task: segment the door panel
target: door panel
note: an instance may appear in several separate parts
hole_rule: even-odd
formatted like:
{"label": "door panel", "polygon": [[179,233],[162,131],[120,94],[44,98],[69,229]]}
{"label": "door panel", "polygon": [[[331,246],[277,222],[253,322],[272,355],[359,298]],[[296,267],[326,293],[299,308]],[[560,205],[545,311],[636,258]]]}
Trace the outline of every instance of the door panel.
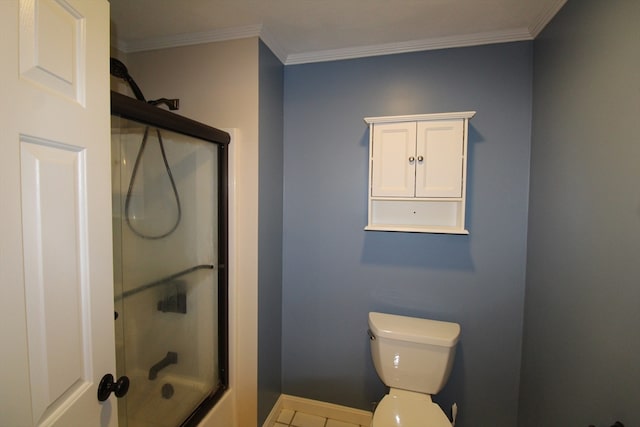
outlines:
{"label": "door panel", "polygon": [[419,122],[416,155],[417,160],[416,171],[416,197],[444,197],[457,198],[462,196],[463,152],[463,122],[459,120],[442,120],[429,122]]}
{"label": "door panel", "polygon": [[91,379],[87,374],[91,364],[87,332],[81,326],[89,320],[88,283],[82,276],[82,252],[87,246],[85,207],[82,201],[87,199],[82,184],[85,166],[82,149],[75,147],[23,137],[21,143],[22,187],[22,206],[26,313],[30,368],[32,411],[34,421],[44,419],[59,406],[65,404],[65,397],[74,395],[89,387]]}
{"label": "door panel", "polygon": [[415,149],[416,127],[415,122],[402,123],[375,124],[374,129],[372,155],[372,186],[371,191],[373,197],[413,197],[415,182]]}
{"label": "door panel", "polygon": [[109,92],[108,62],[109,52],[109,14],[106,0],[13,0],[0,2],[0,23],[3,28],[0,48],[3,53],[0,72],[6,102],[0,103],[0,120],[3,131],[0,135],[3,209],[0,218],[3,238],[0,243],[3,296],[0,300],[0,338],[3,343],[3,362],[0,366],[0,379],[12,386],[0,389],[0,425],[39,426],[116,426],[118,417],[111,399],[101,405],[97,399],[97,386],[103,374],[115,371],[114,345],[110,189]]}
{"label": "door panel", "polygon": [[22,79],[27,79],[48,89],[82,103],[84,99],[86,33],[85,29],[86,19],[78,9],[74,7],[74,3],[63,0],[21,0],[20,29],[20,71]]}

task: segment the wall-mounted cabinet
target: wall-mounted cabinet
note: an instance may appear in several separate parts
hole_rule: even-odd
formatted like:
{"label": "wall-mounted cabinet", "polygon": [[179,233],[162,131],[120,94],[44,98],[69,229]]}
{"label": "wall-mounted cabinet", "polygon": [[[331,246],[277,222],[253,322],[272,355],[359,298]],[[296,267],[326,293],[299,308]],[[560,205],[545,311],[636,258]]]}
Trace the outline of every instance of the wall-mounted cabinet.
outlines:
{"label": "wall-mounted cabinet", "polygon": [[364,230],[467,234],[465,219],[468,121],[476,112],[464,112],[364,118],[369,125],[370,143],[368,223]]}

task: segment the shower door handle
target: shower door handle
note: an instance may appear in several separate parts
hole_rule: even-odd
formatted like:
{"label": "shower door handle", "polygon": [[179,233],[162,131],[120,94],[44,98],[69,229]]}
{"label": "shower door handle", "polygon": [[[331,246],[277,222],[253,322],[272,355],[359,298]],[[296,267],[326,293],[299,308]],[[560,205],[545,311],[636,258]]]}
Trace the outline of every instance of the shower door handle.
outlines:
{"label": "shower door handle", "polygon": [[125,396],[128,391],[130,382],[128,376],[122,376],[115,382],[112,374],[105,374],[101,380],[98,387],[97,396],[100,402],[107,400],[112,392],[119,398]]}

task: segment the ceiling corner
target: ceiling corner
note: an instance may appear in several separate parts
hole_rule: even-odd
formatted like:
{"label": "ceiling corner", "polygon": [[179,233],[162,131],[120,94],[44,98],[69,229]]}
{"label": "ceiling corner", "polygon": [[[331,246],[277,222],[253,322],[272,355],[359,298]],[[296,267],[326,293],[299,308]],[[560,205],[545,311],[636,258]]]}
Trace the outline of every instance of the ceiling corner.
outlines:
{"label": "ceiling corner", "polygon": [[270,49],[273,53],[280,61],[282,64],[286,64],[289,56],[289,54],[286,50],[273,34],[263,25],[260,31],[259,37]]}
{"label": "ceiling corner", "polygon": [[540,33],[559,11],[563,7],[567,0],[557,0],[554,2],[549,4],[549,5],[546,9],[542,11],[535,21],[528,27],[532,39],[535,39]]}

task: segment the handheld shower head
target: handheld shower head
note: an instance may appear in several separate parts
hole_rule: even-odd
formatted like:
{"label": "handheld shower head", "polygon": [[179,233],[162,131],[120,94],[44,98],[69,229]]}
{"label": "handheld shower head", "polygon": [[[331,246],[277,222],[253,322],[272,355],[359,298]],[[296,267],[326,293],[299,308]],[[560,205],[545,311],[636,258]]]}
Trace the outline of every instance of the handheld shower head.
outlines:
{"label": "handheld shower head", "polygon": [[110,60],[110,74],[115,77],[120,78],[126,81],[129,85],[134,94],[137,99],[146,102],[146,100],[140,89],[133,79],[130,75],[126,66],[122,62],[115,58],[111,57]]}
{"label": "handheld shower head", "polygon": [[122,62],[115,58],[111,57],[110,60],[110,74],[114,76],[122,79],[126,79],[130,77],[128,71],[127,67]]}

